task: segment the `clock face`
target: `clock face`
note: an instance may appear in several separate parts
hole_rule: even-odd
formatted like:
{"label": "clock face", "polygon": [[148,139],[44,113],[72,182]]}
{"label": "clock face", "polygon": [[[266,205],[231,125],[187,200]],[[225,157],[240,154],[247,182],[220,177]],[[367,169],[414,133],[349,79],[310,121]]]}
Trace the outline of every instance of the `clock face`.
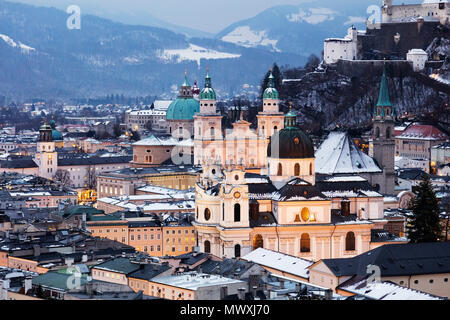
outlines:
{"label": "clock face", "polygon": [[234,194],[234,198],[238,199],[238,198],[242,197],[241,196],[240,192],[235,192]]}

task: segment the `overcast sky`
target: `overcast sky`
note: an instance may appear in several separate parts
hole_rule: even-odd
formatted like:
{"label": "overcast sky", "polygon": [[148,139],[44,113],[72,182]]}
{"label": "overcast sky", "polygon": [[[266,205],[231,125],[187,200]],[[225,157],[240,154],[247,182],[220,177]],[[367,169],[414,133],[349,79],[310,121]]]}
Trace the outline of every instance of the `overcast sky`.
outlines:
{"label": "overcast sky", "polygon": [[137,15],[141,16],[149,14],[177,25],[186,26],[191,28],[213,33],[218,32],[232,23],[252,17],[266,9],[273,6],[291,4],[298,4],[302,2],[312,2],[318,0],[10,0],[8,1],[20,2],[37,5],[53,6],[65,10],[69,5],[74,4],[79,5],[83,13],[88,13],[116,20],[124,20],[119,18],[121,13],[129,19],[130,16]]}

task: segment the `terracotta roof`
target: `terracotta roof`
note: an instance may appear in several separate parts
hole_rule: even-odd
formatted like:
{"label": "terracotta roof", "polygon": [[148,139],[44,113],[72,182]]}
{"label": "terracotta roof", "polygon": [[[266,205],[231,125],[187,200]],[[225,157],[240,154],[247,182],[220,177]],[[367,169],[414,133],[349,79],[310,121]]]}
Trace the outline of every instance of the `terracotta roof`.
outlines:
{"label": "terracotta roof", "polygon": [[431,125],[414,124],[416,125],[412,125],[405,130],[396,138],[411,139],[417,139],[438,140],[443,140],[448,139],[447,135],[435,127]]}

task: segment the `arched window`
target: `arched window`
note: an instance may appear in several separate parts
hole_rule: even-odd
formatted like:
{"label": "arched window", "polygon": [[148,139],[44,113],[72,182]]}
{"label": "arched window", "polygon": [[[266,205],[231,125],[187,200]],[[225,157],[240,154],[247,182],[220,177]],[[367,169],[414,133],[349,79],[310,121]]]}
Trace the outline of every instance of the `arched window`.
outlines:
{"label": "arched window", "polygon": [[255,235],[253,243],[253,249],[255,250],[259,248],[263,248],[264,245],[262,236],[260,234],[256,234],[258,235]]}
{"label": "arched window", "polygon": [[348,232],[346,236],[346,251],[351,251],[355,250],[355,234],[352,232]]}
{"label": "arched window", "polygon": [[391,131],[390,127],[387,127],[386,130],[386,138],[389,139],[391,135]]}
{"label": "arched window", "polygon": [[378,138],[380,137],[380,131],[379,127],[376,127],[375,132],[375,137]]}
{"label": "arched window", "polygon": [[294,167],[294,176],[300,176],[300,166],[297,162]]}
{"label": "arched window", "polygon": [[134,155],[134,162],[137,162],[137,155]]}
{"label": "arched window", "polygon": [[282,176],[283,175],[282,168],[282,164],[280,163],[278,163],[278,169],[277,174],[278,176]]}
{"label": "arched window", "polygon": [[313,168],[312,163],[310,163],[309,168],[309,175],[313,175]]}
{"label": "arched window", "polygon": [[240,204],[235,204],[234,207],[234,221],[236,222],[240,222],[241,211],[241,207]]}
{"label": "arched window", "polygon": [[215,131],[214,127],[211,127],[210,130],[211,137],[215,137]]}
{"label": "arched window", "polygon": [[310,216],[310,212],[308,208],[304,207],[301,212],[301,217],[304,222],[310,221],[309,220]]}
{"label": "arched window", "polygon": [[234,248],[235,254],[234,253],[235,257],[235,258],[239,258],[241,255],[241,246],[238,244],[236,244]]}
{"label": "arched window", "polygon": [[211,213],[209,209],[210,208],[206,208],[204,211],[204,218],[207,222],[211,217]]}
{"label": "arched window", "polygon": [[301,235],[300,246],[300,251],[303,252],[310,252],[310,239],[309,234],[305,233]]}
{"label": "arched window", "polygon": [[206,253],[210,253],[211,251],[211,246],[210,241],[206,240],[204,243],[204,252]]}

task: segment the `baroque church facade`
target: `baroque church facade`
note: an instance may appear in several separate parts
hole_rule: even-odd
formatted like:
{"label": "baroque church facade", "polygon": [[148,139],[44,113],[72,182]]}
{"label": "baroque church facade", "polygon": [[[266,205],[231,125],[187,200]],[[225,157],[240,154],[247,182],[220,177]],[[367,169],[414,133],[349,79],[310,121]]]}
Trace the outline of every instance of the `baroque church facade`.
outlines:
{"label": "baroque church facade", "polygon": [[[194,117],[195,165],[202,165],[203,171],[196,186],[196,208],[194,224],[197,232],[200,250],[221,257],[240,257],[257,248],[262,247],[311,260],[330,258],[352,257],[386,243],[401,242],[406,240],[388,236],[382,229],[385,223],[383,195],[378,192],[371,181],[359,174],[365,172],[380,174],[381,170],[374,160],[354,147],[356,156],[348,158],[349,162],[359,159],[353,166],[357,169],[343,174],[316,174],[316,159],[313,144],[309,136],[296,126],[296,116],[291,110],[285,115],[279,111],[279,95],[274,84],[274,78],[270,74],[268,87],[263,94],[263,111],[258,114],[258,127],[256,131],[251,130],[249,123],[241,119],[223,136],[221,116],[215,112],[216,96],[209,74],[207,75],[204,88],[200,94],[200,110]],[[375,118],[374,124],[386,133],[388,106],[384,106],[383,118]],[[325,150],[321,153],[333,153],[333,149]],[[339,158],[341,165],[348,160]]]}

